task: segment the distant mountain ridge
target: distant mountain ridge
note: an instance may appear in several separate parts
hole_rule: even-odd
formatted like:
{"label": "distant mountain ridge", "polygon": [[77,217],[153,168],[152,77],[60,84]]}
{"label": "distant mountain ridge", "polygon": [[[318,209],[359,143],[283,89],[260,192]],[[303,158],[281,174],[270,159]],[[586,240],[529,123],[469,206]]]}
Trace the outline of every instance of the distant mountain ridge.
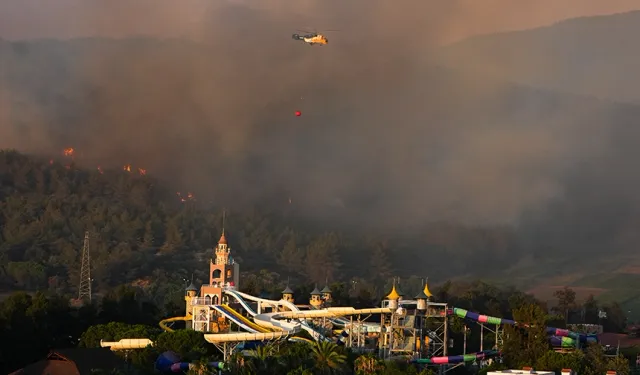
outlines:
{"label": "distant mountain ridge", "polygon": [[636,72],[640,64],[640,49],[637,42],[637,37],[640,33],[640,10],[612,15],[576,18],[562,21],[549,26],[526,30],[477,36],[441,48],[435,60],[444,65],[491,76],[536,87],[541,87],[559,91],[595,96],[620,101],[640,103],[640,75]]}

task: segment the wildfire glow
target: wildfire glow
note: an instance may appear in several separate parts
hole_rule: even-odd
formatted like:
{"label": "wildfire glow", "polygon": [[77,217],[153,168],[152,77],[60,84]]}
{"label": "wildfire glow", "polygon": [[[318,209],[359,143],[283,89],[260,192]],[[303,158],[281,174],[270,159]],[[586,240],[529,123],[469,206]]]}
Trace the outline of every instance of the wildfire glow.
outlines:
{"label": "wildfire glow", "polygon": [[193,194],[189,192],[185,195],[187,196],[183,196],[181,192],[176,192],[176,194],[179,198],[181,202],[194,201],[195,201],[195,198]]}
{"label": "wildfire glow", "polygon": [[138,169],[139,174],[143,176],[146,175],[147,171],[145,170],[147,169],[139,168]]}
{"label": "wildfire glow", "polygon": [[131,172],[131,166],[132,165],[128,164],[124,166],[123,165],[123,170],[127,172]]}
{"label": "wildfire glow", "polygon": [[74,148],[65,148],[63,151],[63,155],[66,156],[73,156],[75,151],[74,152]]}

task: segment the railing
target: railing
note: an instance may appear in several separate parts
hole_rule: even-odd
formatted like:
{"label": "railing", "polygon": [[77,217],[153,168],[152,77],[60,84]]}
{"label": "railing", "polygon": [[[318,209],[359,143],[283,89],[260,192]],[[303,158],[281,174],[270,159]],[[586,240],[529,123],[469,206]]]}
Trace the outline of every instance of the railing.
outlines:
{"label": "railing", "polygon": [[206,284],[202,284],[202,287],[211,287],[224,289],[228,289],[235,290],[235,286],[232,286],[230,281],[226,283],[222,283]]}
{"label": "railing", "polygon": [[193,299],[192,297],[191,304],[194,305],[211,305],[211,298],[203,297],[194,297]]}

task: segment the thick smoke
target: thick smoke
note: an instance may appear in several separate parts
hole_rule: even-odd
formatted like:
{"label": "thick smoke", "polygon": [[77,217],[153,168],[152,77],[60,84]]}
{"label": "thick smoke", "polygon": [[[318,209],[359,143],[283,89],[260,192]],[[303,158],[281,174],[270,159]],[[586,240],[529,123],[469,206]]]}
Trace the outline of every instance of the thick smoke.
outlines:
{"label": "thick smoke", "polygon": [[[283,205],[291,204],[313,214],[334,206],[372,223],[449,220],[478,224],[515,223],[525,215],[542,210],[550,204],[587,207],[567,194],[585,177],[591,183],[594,170],[583,165],[608,160],[593,167],[602,170],[621,157],[617,136],[608,125],[614,120],[608,106],[589,99],[572,99],[463,75],[428,63],[436,45],[488,28],[473,1],[449,1],[438,6],[416,1],[361,0],[341,1],[261,1],[215,1],[165,2],[152,1],[87,3],[72,13],[61,9],[38,10],[33,25],[41,34],[76,38],[79,29],[96,31],[94,36],[160,35],[167,38],[88,39],[63,42],[2,43],[5,66],[0,104],[4,115],[0,129],[0,147],[14,147],[32,151],[60,152],[63,147],[75,147],[87,164],[120,166],[127,162],[174,181],[217,203],[229,205],[257,201],[281,190]],[[312,47],[291,39],[290,34],[299,29],[341,29],[327,34],[330,46]],[[31,14],[16,12],[1,29],[19,28]],[[579,1],[585,14],[596,11],[597,2]],[[508,7],[494,21],[508,18]],[[539,11],[539,19],[553,18],[551,14]],[[302,117],[292,116],[295,110],[302,110]]]}

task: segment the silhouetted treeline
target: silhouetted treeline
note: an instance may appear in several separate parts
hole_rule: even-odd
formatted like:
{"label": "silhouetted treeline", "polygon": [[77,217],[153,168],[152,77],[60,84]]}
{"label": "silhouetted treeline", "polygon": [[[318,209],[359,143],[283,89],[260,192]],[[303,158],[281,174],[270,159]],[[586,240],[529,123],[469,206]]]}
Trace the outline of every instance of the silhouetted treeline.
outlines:
{"label": "silhouetted treeline", "polygon": [[[39,292],[33,295],[22,292],[16,292],[0,301],[0,362],[2,366],[0,373],[5,373],[42,358],[51,349],[78,346],[97,346],[100,339],[109,340],[148,337],[155,339],[160,334],[158,323],[162,318],[184,315],[184,284],[180,289],[166,295],[161,303],[157,302],[156,289],[143,287],[120,286],[108,292],[101,298],[94,298],[93,303],[77,308],[70,307],[68,296]],[[622,332],[626,324],[625,313],[615,304],[600,306],[592,297],[586,301],[578,301],[565,298],[572,293],[570,289],[564,289],[565,296],[558,294],[558,307],[552,309],[532,296],[512,288],[502,288],[478,281],[471,283],[448,282],[432,289],[433,300],[484,314],[511,319],[516,318],[513,312],[524,307],[535,305],[545,313],[546,324],[561,328],[566,326],[561,306],[569,306],[573,309],[587,308],[605,311],[608,316],[600,321],[607,332]],[[380,298],[374,296],[375,292],[369,283],[330,283],[333,294],[333,306],[371,307],[380,305]],[[255,295],[277,299],[286,281],[276,274],[262,271],[258,273],[245,275],[242,291]],[[480,326],[471,322],[466,322],[456,317],[451,317],[449,332],[454,344],[449,353],[461,353],[463,349],[463,326],[467,326],[467,353],[480,350]],[[293,286],[297,303],[306,303],[315,284],[306,283]],[[400,291],[411,299],[421,284],[402,283]],[[484,336],[484,350],[495,344],[495,336],[485,329]],[[157,350],[140,354],[139,360],[145,363],[158,354]],[[138,326],[134,328],[115,325],[103,326],[113,322]],[[195,340],[184,336],[178,341]],[[383,292],[388,293],[390,285]]]}

